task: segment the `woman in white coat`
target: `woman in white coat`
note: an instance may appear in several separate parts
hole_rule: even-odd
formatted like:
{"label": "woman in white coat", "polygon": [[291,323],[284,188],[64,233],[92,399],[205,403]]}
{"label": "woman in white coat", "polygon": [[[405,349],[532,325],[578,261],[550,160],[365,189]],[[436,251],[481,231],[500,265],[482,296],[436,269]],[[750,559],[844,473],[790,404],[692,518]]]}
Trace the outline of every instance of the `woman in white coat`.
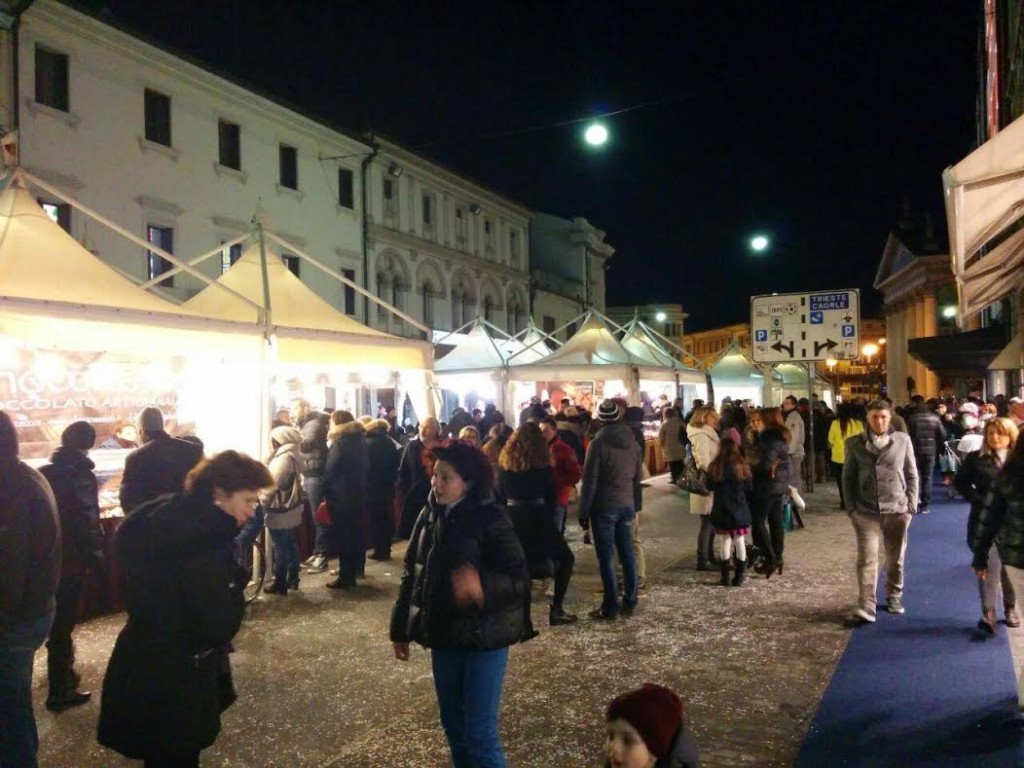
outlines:
{"label": "woman in white coat", "polygon": [[[719,415],[713,406],[704,406],[694,411],[687,427],[687,436],[690,442],[692,454],[697,467],[705,471],[720,452],[720,440],[717,430],[719,422]],[[690,513],[701,515],[701,523],[698,535],[697,550],[697,570],[706,571],[711,570],[713,531],[710,518],[713,502],[713,494],[702,496],[691,493],[689,497]]]}

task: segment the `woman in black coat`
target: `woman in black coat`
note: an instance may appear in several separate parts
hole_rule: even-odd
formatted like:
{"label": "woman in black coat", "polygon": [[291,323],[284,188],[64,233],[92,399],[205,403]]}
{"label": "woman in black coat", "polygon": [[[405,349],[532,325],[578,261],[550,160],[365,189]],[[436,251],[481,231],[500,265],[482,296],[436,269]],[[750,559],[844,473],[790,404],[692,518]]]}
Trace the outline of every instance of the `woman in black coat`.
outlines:
{"label": "woman in black coat", "polygon": [[479,450],[462,442],[435,449],[434,473],[427,502],[415,524],[405,558],[405,570],[391,620],[390,635],[396,658],[407,661],[411,641],[431,650],[433,674],[442,722],[456,766],[501,765],[506,764],[498,731],[498,712],[510,645],[533,636],[525,611],[530,585],[525,556],[506,512],[490,501],[493,477],[489,462]]}
{"label": "woman in black coat", "polygon": [[564,611],[564,600],[574,567],[574,556],[554,518],[556,491],[550,450],[539,426],[528,421],[513,432],[499,458],[499,493],[506,501],[508,512],[525,553],[532,578],[546,578],[554,576],[554,594],[549,615],[550,625],[561,625],[576,622],[578,617]]}
{"label": "woman in black coat", "polygon": [[368,454],[363,425],[355,420],[350,411],[338,410],[331,414],[332,425],[328,434],[329,447],[324,474],[324,496],[331,516],[335,545],[339,558],[339,575],[325,585],[331,589],[350,589],[356,587],[356,578],[364,573],[366,542],[363,527],[363,508],[366,501],[368,466]]}
{"label": "woman in black coat", "polygon": [[750,459],[753,473],[752,513],[754,542],[764,554],[763,564],[755,570],[769,578],[775,572],[782,573],[785,532],[783,507],[791,481],[791,471],[788,445],[790,438],[789,431],[784,425],[781,410],[775,407],[760,410],[761,418],[764,428],[759,435]]}
{"label": "woman in black coat", "polygon": [[[955,476],[954,487],[970,504],[967,533],[968,548],[974,549],[978,522],[987,495],[995,478],[1003,468],[1018,439],[1018,429],[1010,419],[1004,417],[990,420],[986,425],[984,436],[985,440],[981,449],[966,456]],[[994,577],[978,581],[983,616],[978,623],[978,628],[989,634],[994,634],[996,629],[996,613],[995,606],[1001,591],[1006,623],[1009,627],[1020,626],[1020,618],[1015,606],[1015,593],[997,548],[993,543],[988,554],[988,570]]]}
{"label": "woman in black coat", "polygon": [[273,479],[264,465],[235,451],[226,451],[200,463],[188,474],[184,494],[160,497],[139,507],[118,529],[115,550],[123,569],[128,621],[118,636],[104,679],[98,734],[98,742],[128,757],[144,760],[147,768],[198,767],[200,751],[213,743],[220,729],[220,715],[234,700],[227,646],[240,627],[244,609],[243,590],[248,577],[233,556],[233,541],[239,527],[254,514],[260,489],[273,487]]}

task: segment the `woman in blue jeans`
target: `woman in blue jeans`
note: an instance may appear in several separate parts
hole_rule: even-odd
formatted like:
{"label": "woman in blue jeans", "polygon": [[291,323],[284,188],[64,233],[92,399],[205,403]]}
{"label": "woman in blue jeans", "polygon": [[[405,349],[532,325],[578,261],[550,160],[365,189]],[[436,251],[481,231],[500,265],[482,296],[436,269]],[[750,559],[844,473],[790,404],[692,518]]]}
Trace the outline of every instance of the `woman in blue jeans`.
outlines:
{"label": "woman in blue jeans", "polygon": [[304,494],[301,475],[302,459],[299,452],[302,434],[292,426],[279,426],[270,431],[271,445],[274,452],[268,466],[276,486],[261,493],[260,500],[265,512],[265,524],[273,543],[274,559],[274,581],[264,589],[264,593],[286,595],[289,589],[295,590],[299,588],[300,558],[296,532],[302,520]]}
{"label": "woman in blue jeans", "polygon": [[396,659],[407,661],[412,640],[431,650],[433,675],[442,724],[450,747],[455,768],[503,768],[507,765],[498,732],[498,715],[509,646],[534,636],[525,608],[530,586],[525,555],[507,513],[492,502],[493,471],[482,451],[462,442],[432,450],[435,462],[429,497],[413,528],[405,560],[405,570],[391,620],[390,635]]}

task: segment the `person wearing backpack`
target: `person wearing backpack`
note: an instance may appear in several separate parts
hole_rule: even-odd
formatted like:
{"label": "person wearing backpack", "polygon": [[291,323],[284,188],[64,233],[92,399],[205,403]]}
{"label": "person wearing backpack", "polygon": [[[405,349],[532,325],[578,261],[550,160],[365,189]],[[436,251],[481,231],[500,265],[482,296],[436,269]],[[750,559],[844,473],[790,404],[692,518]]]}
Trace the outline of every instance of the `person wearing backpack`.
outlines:
{"label": "person wearing backpack", "polygon": [[273,429],[270,434],[272,448],[274,452],[268,466],[275,483],[275,488],[264,490],[260,495],[260,501],[266,511],[265,524],[270,535],[274,551],[274,581],[263,590],[269,594],[286,595],[289,589],[295,590],[299,589],[299,574],[300,562],[296,530],[302,521],[303,503],[304,497],[301,472],[304,465],[299,451],[303,435],[296,428],[289,426],[280,426]]}

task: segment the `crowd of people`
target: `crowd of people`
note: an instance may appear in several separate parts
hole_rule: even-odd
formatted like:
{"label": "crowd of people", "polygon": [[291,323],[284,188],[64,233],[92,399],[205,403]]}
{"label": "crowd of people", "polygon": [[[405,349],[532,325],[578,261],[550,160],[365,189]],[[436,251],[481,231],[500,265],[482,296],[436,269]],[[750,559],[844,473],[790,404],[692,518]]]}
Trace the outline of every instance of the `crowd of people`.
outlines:
{"label": "crowd of people", "polygon": [[[425,417],[413,435],[398,427],[393,416],[356,418],[347,410],[317,411],[298,399],[277,414],[265,462],[228,450],[206,459],[201,442],[168,435],[159,409],[142,410],[136,426],[140,446],[127,457],[120,493],[124,519],[114,546],[124,575],[128,622],[118,637],[104,681],[99,722],[99,742],[150,766],[195,766],[220,729],[220,713],[235,700],[229,653],[244,612],[242,590],[250,578],[237,555],[265,526],[273,546],[273,577],[264,591],[278,597],[299,589],[301,573],[331,572],[328,589],[352,590],[364,575],[366,559],[389,560],[394,543],[406,540],[403,574],[389,634],[397,660],[407,660],[412,642],[429,649],[441,721],[456,766],[504,766],[497,714],[510,647],[537,635],[530,592],[537,583],[549,588],[548,625],[572,625],[580,619],[565,604],[576,558],[565,536],[571,504],[595,552],[602,585],[602,601],[588,612],[593,621],[611,621],[636,611],[646,576],[639,522],[643,501],[645,408],[605,399],[592,414],[564,400],[557,409],[534,398],[511,426],[494,407],[453,413],[447,424]],[[745,403],[658,403],[659,440],[672,482],[688,490],[689,511],[699,516],[696,568],[720,571],[722,586],[741,586],[752,569],[767,578],[784,573],[786,505],[804,506],[801,492],[831,471],[857,536],[859,599],[851,619],[861,624],[875,621],[879,544],[884,544],[886,609],[902,614],[903,562],[911,516],[929,511],[932,474],[937,470],[972,504],[967,537],[978,579],[983,632],[996,633],[996,605],[1002,603],[1006,625],[1020,625],[1015,599],[1024,585],[1024,452],[1017,438],[1024,403],[997,398],[992,403],[913,400],[903,409],[883,399],[842,403],[834,414],[823,402],[787,397],[780,407],[754,408]],[[38,741],[30,704],[33,653],[48,638],[48,708],[56,712],[90,701],[74,668],[73,630],[85,571],[103,560],[96,478],[88,454],[97,438],[87,422],[69,424],[50,463],[37,472],[18,460],[17,440],[11,420],[0,412],[0,509],[5,570],[0,600],[0,706],[5,726],[0,752],[2,764],[33,765]],[[608,708],[610,765],[696,765],[696,751],[676,695],[657,686],[644,686]],[[315,511],[313,554],[300,563],[297,529]]]}

